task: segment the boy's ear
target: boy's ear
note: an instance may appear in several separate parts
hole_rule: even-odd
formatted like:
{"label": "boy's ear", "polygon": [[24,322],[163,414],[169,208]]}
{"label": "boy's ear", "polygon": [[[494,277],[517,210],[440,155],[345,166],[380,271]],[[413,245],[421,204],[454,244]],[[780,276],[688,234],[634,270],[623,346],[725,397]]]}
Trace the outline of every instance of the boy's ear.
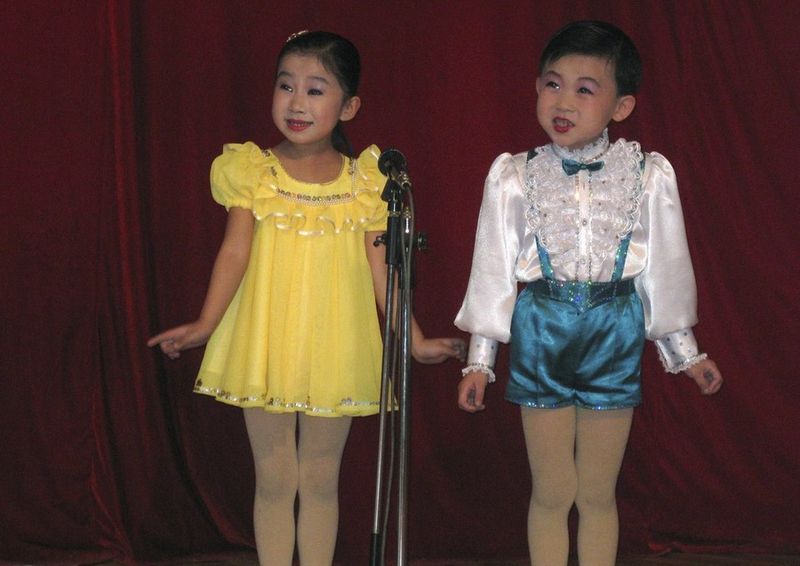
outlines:
{"label": "boy's ear", "polygon": [[620,122],[627,118],[633,112],[636,102],[634,95],[625,95],[618,99],[615,111],[611,118],[615,121]]}
{"label": "boy's ear", "polygon": [[342,107],[340,114],[340,121],[348,121],[353,119],[356,115],[361,105],[361,101],[358,95],[350,98],[346,101]]}

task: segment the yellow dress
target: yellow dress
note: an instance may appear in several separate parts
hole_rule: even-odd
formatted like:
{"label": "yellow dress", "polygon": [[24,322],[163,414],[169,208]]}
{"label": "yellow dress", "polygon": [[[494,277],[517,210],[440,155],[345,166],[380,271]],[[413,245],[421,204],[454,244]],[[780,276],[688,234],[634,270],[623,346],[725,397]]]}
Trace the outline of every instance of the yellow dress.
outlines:
{"label": "yellow dress", "polygon": [[371,274],[365,251],[365,232],[386,229],[387,204],[380,199],[385,180],[377,168],[378,148],[372,145],[356,159],[343,157],[342,172],[330,183],[305,183],[289,177],[274,154],[249,141],[243,144],[227,144],[210,168],[213,199],[225,206],[251,209],[256,220],[249,264],[242,281],[221,322],[209,340],[194,389],[198,393],[214,396],[217,400],[242,407],[262,407],[269,412],[303,412],[318,416],[357,416],[378,413],[379,405],[382,344]]}

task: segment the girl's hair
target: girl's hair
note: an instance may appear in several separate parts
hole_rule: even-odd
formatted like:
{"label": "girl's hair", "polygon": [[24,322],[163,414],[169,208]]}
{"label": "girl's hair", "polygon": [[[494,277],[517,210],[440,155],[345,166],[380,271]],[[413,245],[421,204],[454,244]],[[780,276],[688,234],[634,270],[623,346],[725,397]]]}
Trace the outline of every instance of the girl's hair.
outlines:
{"label": "girl's hair", "polygon": [[[348,40],[334,33],[322,31],[300,32],[292,35],[282,48],[278,56],[278,67],[285,56],[290,54],[311,55],[316,56],[324,68],[335,76],[347,99],[356,95],[360,77],[360,57],[357,48]],[[353,150],[343,131],[342,123],[339,121],[332,134],[332,142],[335,149],[348,156],[353,156]]]}
{"label": "girl's hair", "polygon": [[548,42],[541,55],[539,71],[541,75],[547,65],[567,55],[584,55],[604,58],[614,64],[615,78],[618,97],[636,93],[641,80],[642,66],[638,51],[631,39],[623,32],[611,24],[600,21],[575,21],[561,28]]}

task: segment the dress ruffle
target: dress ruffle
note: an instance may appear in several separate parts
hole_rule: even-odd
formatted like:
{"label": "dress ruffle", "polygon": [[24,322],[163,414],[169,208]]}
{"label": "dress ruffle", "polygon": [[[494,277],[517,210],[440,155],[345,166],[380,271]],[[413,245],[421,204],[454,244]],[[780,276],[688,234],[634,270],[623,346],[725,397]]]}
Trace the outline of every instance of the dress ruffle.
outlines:
{"label": "dress ruffle", "polygon": [[[252,142],[226,144],[221,155],[213,162],[211,174],[212,193],[216,201],[228,208],[236,206],[250,209],[259,221],[271,220],[279,230],[296,230],[299,235],[313,236],[333,232],[368,230],[377,222],[376,230],[382,229],[386,207],[381,198],[381,189],[385,181],[377,166],[379,150],[375,144],[364,150],[357,159],[346,158],[339,180],[344,176],[349,177],[348,191],[342,192],[343,183],[301,183],[295,180],[281,182],[289,177],[273,152],[262,149]],[[307,192],[297,192],[287,189],[287,185],[307,187]]]}

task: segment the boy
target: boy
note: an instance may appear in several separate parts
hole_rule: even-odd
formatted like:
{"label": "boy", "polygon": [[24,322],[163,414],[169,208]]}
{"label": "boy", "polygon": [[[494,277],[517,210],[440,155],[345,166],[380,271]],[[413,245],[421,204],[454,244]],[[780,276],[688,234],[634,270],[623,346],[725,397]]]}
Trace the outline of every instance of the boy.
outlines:
{"label": "boy", "polygon": [[[614,565],[619,531],[614,490],[629,432],[633,409],[640,401],[640,367],[644,338],[654,340],[667,372],[685,371],[706,395],[718,392],[723,380],[718,369],[698,348],[691,328],[696,322],[696,290],[673,168],[661,154],[643,152],[637,142],[609,142],[607,124],[627,118],[635,108],[635,95],[641,76],[641,62],[635,46],[622,31],[605,22],[583,21],[566,25],[550,40],[542,54],[537,82],[537,120],[552,142],[527,153],[499,155],[486,180],[469,286],[455,325],[472,334],[468,363],[459,386],[459,407],[468,412],[482,411],[486,384],[491,381],[498,342],[510,342],[511,360],[506,399],[520,406],[532,480],[527,532],[531,559],[537,565],[567,565],[569,543],[566,517],[574,503],[579,511],[578,549],[580,564]],[[517,282],[529,284],[517,299]]]}

